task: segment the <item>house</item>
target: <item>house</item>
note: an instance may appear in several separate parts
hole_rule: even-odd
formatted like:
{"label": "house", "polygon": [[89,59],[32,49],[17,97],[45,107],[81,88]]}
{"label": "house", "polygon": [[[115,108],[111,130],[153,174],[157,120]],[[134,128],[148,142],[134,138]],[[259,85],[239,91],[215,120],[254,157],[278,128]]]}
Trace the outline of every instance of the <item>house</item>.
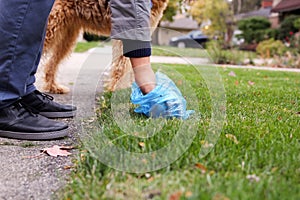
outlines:
{"label": "house", "polygon": [[[235,16],[236,21],[237,21],[251,17],[255,17],[257,16],[264,17],[268,19],[269,19],[272,28],[278,28],[279,26],[279,14],[274,12],[273,13],[273,8],[278,5],[279,2],[283,0],[262,0],[260,9],[245,13],[242,13]],[[300,3],[300,0],[290,0],[293,1],[299,1]]]}
{"label": "house", "polygon": [[269,18],[269,17],[271,13],[273,2],[273,0],[262,0],[261,4],[261,8],[257,10],[251,11],[246,13],[242,13],[234,16],[237,21],[251,17],[258,16],[262,17]]}
{"label": "house", "polygon": [[[271,12],[269,16],[269,20],[271,23],[271,27],[275,29],[279,28],[280,24],[279,17],[279,13],[273,12],[271,9]],[[276,5],[277,7],[278,3],[282,0],[273,0],[272,6],[272,10]]]}
{"label": "house", "polygon": [[199,26],[197,22],[190,17],[185,16],[187,15],[181,14],[179,14],[174,17],[172,22],[166,21],[162,21],[159,26],[153,34],[152,39],[152,43],[158,45],[169,45],[169,42],[171,38],[185,34],[193,30],[195,30],[199,29]]}
{"label": "house", "polygon": [[274,13],[278,13],[279,15],[279,20],[282,21],[286,16],[293,15],[300,15],[300,0],[282,0],[277,3],[277,4],[273,6],[272,11]]}

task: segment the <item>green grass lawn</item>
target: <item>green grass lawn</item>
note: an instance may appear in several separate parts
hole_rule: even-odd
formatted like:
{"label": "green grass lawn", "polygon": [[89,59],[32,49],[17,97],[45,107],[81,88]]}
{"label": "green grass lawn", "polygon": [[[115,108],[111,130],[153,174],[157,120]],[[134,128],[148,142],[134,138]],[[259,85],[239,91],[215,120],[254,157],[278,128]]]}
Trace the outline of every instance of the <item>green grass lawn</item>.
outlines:
{"label": "green grass lawn", "polygon": [[207,57],[206,53],[207,54],[205,49],[195,48],[182,48],[167,46],[153,46],[152,51],[152,55],[159,56],[175,56],[194,57]]}
{"label": "green grass lawn", "polygon": [[75,48],[74,51],[75,52],[80,53],[85,52],[92,48],[98,47],[102,47],[103,45],[103,43],[96,41],[92,42],[79,42],[77,43]]}
{"label": "green grass lawn", "polygon": [[[95,123],[101,127],[101,131],[93,131],[95,127],[89,127],[88,131],[91,135],[85,140],[79,156],[75,161],[75,170],[67,187],[62,192],[63,199],[206,199],[220,200],[237,199],[268,199],[272,200],[299,199],[300,195],[300,113],[300,74],[296,73],[265,71],[246,69],[219,68],[226,92],[226,109],[227,117],[217,143],[209,154],[203,158],[198,158],[201,147],[207,145],[205,139],[212,115],[211,95],[214,95],[214,91],[209,91],[205,81],[192,66],[184,65],[171,65],[162,67],[173,78],[188,100],[188,106],[194,102],[189,102],[190,91],[185,89],[185,83],[190,83],[198,100],[198,108],[201,116],[196,125],[198,129],[192,143],[180,158],[163,169],[147,173],[126,173],[106,166],[93,156],[100,152],[105,144],[103,137],[110,138],[111,144],[121,147],[127,151],[141,153],[158,150],[169,144],[176,135],[182,123],[180,120],[161,120],[158,122],[133,113],[131,105],[129,113],[133,123],[124,119],[124,124],[120,124],[116,118],[123,113],[122,104],[115,106],[118,99],[114,95],[106,93],[99,103],[99,116]],[[152,138],[138,138],[125,133],[137,126],[141,126],[141,130],[148,125],[160,126],[161,122],[167,122]],[[106,159],[119,161],[121,165],[127,163],[120,158],[114,158],[108,153]],[[130,90],[123,90],[116,93],[125,96],[130,94]],[[182,75],[182,79],[174,78],[174,70]],[[92,150],[92,156],[86,149]],[[120,114],[114,109],[120,109]],[[145,165],[149,164],[146,159]],[[159,64],[155,67],[161,68]],[[186,133],[190,133],[187,128]]]}
{"label": "green grass lawn", "polygon": [[[207,49],[195,48],[182,48],[167,46],[153,46],[152,53],[153,55],[158,56],[177,56],[190,57],[194,57],[207,58]],[[239,59],[243,60],[247,58],[252,58],[252,59],[257,57],[257,56],[255,52],[246,51],[242,51],[233,49],[231,50],[220,50],[223,52],[229,54],[236,55],[240,57]]]}
{"label": "green grass lawn", "polygon": [[[156,46],[154,45],[152,49],[152,55],[157,56],[170,56],[174,57],[175,56],[190,57],[194,57],[207,58],[208,57],[206,49],[194,48],[180,48],[168,46]],[[110,43],[96,42],[78,42],[75,48],[74,52],[78,52],[79,53],[84,52],[92,48],[99,47],[103,46],[104,44],[107,45],[111,45]],[[232,50],[221,50],[224,52],[229,54],[238,56],[239,58],[237,59],[243,60],[251,57],[252,59],[257,57],[257,55],[253,52],[244,51]]]}

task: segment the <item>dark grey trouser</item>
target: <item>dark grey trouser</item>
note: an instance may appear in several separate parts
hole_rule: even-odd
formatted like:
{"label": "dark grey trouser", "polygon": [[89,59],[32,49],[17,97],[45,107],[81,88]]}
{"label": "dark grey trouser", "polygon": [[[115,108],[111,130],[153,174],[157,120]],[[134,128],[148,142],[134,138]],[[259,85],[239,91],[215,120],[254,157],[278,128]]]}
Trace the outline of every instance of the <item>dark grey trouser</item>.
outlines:
{"label": "dark grey trouser", "polygon": [[35,75],[41,55],[43,44],[47,19],[54,2],[54,0],[0,0],[0,109],[10,105],[21,97],[27,95],[35,90],[34,81],[35,83]]}
{"label": "dark grey trouser", "polygon": [[150,45],[151,37],[150,21],[151,5],[151,0],[110,0],[112,16],[112,29],[111,38],[115,39],[119,39],[123,41],[124,51],[124,55],[128,57],[143,57],[151,55],[151,43]]}

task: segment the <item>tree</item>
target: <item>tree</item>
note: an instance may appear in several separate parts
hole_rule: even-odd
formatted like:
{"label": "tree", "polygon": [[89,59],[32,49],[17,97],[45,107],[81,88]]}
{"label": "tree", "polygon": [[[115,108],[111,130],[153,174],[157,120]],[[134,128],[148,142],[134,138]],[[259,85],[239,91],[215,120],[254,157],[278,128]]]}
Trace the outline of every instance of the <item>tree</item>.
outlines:
{"label": "tree", "polygon": [[207,35],[222,37],[220,38],[224,39],[226,34],[231,28],[229,27],[233,21],[233,14],[231,10],[228,2],[224,0],[200,0],[196,1],[192,1],[191,6],[190,13],[193,17],[200,24],[206,21],[210,21],[212,23],[211,24],[208,29],[203,30]]}
{"label": "tree", "polygon": [[204,0],[202,1],[195,1],[191,3],[191,9],[189,11],[190,13],[196,21],[200,24],[202,24],[207,18],[205,16],[205,10],[206,2]]}
{"label": "tree", "polygon": [[177,13],[179,9],[179,7],[181,0],[169,0],[168,5],[165,11],[164,10],[164,14],[162,20],[165,21],[163,20],[169,21],[173,21],[173,15],[174,17]]}
{"label": "tree", "polygon": [[248,12],[259,9],[261,6],[261,0],[233,0],[232,2],[234,13],[234,14],[238,14],[246,12]]}
{"label": "tree", "polygon": [[168,5],[164,13],[162,20],[171,21],[173,21],[173,15],[174,17],[177,13],[181,12],[186,9],[185,8],[186,4],[193,0],[169,0]]}

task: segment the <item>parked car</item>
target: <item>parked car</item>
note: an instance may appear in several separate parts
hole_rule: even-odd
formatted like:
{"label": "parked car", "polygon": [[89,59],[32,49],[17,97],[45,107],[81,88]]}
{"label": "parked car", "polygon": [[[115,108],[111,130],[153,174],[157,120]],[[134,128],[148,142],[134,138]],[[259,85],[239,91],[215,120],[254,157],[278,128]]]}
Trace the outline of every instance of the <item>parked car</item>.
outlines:
{"label": "parked car", "polygon": [[205,43],[209,41],[209,37],[203,34],[201,31],[197,30],[196,31],[192,31],[187,34],[182,36],[176,37],[171,38],[170,43],[169,41],[170,46],[173,46],[181,48],[190,47],[195,48],[200,47],[200,44],[203,47],[205,47]]}
{"label": "parked car", "polygon": [[242,31],[238,30],[234,30],[232,38],[232,44],[235,46],[239,46],[245,42],[244,38],[242,38],[241,33],[242,35]]}

